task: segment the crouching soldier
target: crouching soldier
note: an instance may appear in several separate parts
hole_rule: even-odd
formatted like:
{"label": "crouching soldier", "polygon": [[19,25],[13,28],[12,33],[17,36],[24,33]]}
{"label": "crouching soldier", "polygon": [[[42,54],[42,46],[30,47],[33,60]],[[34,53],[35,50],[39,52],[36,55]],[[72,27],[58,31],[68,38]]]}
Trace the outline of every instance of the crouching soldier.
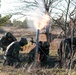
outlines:
{"label": "crouching soldier", "polygon": [[27,38],[20,38],[22,39],[18,42],[19,41],[15,41],[8,45],[5,52],[4,57],[4,65],[8,65],[13,66],[16,62],[18,62],[16,63],[21,62],[19,58],[19,51],[21,50],[21,46],[23,46],[27,44],[28,43],[26,39]]}
{"label": "crouching soldier", "polygon": [[[44,42],[44,43],[41,41],[39,41],[38,46],[38,54],[40,54],[39,58],[40,62],[44,62],[47,61],[48,56],[49,54],[49,50],[50,44],[48,42]],[[28,61],[29,63],[34,61],[35,57],[35,54],[36,46],[27,54],[28,58]]]}
{"label": "crouching soldier", "polygon": [[46,40],[44,43],[43,42],[41,46],[40,44],[40,50],[39,48],[40,54],[40,62],[44,62],[48,60],[47,59],[49,55],[49,49],[50,45]]}
{"label": "crouching soldier", "polygon": [[13,33],[8,32],[7,33],[6,32],[4,36],[2,36],[2,38],[0,40],[0,47],[4,48],[3,49],[3,51],[5,51],[7,46],[14,41],[18,41],[17,40],[12,34]]}
{"label": "crouching soldier", "polygon": [[[36,46],[27,54],[28,58],[28,63],[29,63],[33,62],[35,58]],[[42,53],[42,41],[39,41],[38,46],[38,54]],[[40,60],[40,59],[39,58],[39,60]]]}

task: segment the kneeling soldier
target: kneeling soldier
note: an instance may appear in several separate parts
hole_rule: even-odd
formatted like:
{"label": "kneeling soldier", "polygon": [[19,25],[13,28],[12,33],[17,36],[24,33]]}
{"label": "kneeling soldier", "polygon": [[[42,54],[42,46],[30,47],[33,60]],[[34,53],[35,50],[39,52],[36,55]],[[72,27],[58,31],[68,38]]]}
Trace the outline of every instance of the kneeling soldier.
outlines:
{"label": "kneeling soldier", "polygon": [[20,62],[19,55],[19,51],[21,50],[21,46],[23,46],[27,44],[28,43],[26,39],[25,38],[21,38],[21,40],[19,42],[17,41],[12,42],[11,44],[7,46],[4,56],[5,61],[4,59],[4,65],[8,65],[13,66],[15,62]]}

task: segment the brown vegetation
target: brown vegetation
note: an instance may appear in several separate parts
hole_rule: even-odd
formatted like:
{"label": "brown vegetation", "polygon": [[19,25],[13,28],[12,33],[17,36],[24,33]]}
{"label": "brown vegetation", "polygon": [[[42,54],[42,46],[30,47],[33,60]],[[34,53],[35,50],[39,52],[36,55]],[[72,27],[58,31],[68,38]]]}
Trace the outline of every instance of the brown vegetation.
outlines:
{"label": "brown vegetation", "polygon": [[[66,74],[67,75],[67,71],[65,69],[63,73],[61,68],[61,70],[57,69],[56,69],[58,66],[57,67],[58,63],[55,63],[57,57],[58,57],[57,52],[57,50],[59,46],[59,44],[61,40],[58,38],[54,39],[50,44],[50,55],[54,57],[52,58],[51,59],[50,64],[52,65],[53,64],[54,65],[55,64],[55,69],[51,69],[41,68],[39,67],[37,70],[38,71],[35,71],[35,70],[30,68],[30,67],[31,66],[27,67],[31,69],[25,69],[24,67],[17,69],[13,68],[15,67],[4,66],[6,67],[2,66],[3,59],[2,55],[1,55],[0,62],[1,62],[0,67],[0,75],[35,75],[36,72],[37,74],[40,75],[45,75],[43,74],[48,75],[46,74],[51,75],[62,75]],[[31,31],[31,29],[28,29],[16,27],[9,27],[5,26],[7,27],[1,27],[2,31],[3,29],[3,33],[1,32],[0,31],[0,36],[1,38],[4,34],[4,33],[10,31],[19,41],[21,37],[26,37],[29,42],[25,47],[24,45],[24,50],[20,52],[23,53],[28,53],[33,47],[34,49],[35,44],[32,45],[30,42],[32,36],[33,37],[35,42],[36,35],[35,37],[35,32]],[[45,34],[40,34],[39,40],[44,41],[46,41],[46,37]],[[3,53],[2,51],[0,54],[4,54]]]}

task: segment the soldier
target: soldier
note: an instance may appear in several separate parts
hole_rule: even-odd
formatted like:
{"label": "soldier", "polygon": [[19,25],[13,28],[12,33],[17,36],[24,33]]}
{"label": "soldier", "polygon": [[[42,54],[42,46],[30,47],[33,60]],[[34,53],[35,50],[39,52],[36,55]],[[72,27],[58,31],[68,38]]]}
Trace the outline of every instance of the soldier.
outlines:
{"label": "soldier", "polygon": [[[39,59],[41,63],[42,62],[43,62],[47,60],[47,56],[49,55],[49,50],[50,44],[48,42],[44,42],[44,43],[41,41],[39,41],[38,48],[38,52],[40,55]],[[35,56],[35,52],[36,48],[35,46],[28,54],[28,61],[29,63],[33,61],[34,61]]]}
{"label": "soldier", "polygon": [[[68,59],[69,60],[71,58],[71,54],[73,52],[73,55],[72,56],[74,56],[75,53],[76,51],[76,37],[73,38],[73,43],[71,43],[71,38],[67,38],[61,41],[59,49],[58,49],[59,58],[60,58],[60,67],[62,67],[62,64],[64,59],[66,60]],[[73,47],[73,51],[72,50],[71,47]],[[72,46],[71,45],[72,45]]]}
{"label": "soldier", "polygon": [[49,49],[50,45],[46,40],[43,44],[42,49],[42,51],[40,51],[40,61],[43,62],[47,61],[47,57],[49,54]]}
{"label": "soldier", "polygon": [[39,45],[38,52],[40,55],[39,59],[41,63],[41,61],[44,53],[43,48],[43,42],[41,41],[39,41]]}
{"label": "soldier", "polygon": [[20,38],[22,39],[18,42],[19,41],[15,41],[8,45],[5,52],[4,57],[4,65],[8,65],[13,66],[15,62],[21,62],[19,58],[19,51],[22,50],[21,47],[22,46],[26,45],[28,43],[26,39],[27,38]]}
{"label": "soldier", "polygon": [[8,32],[6,33],[5,34],[0,40],[0,45],[3,49],[3,51],[5,51],[7,46],[11,43],[11,42],[16,41],[18,40],[11,34],[13,33]]}
{"label": "soldier", "polygon": [[[36,51],[36,45],[28,54],[28,63],[30,63],[34,61],[35,57],[35,51],[36,53],[35,49]],[[38,46],[39,44],[38,49],[38,53],[41,54],[42,52],[42,41],[39,41],[39,42]]]}
{"label": "soldier", "polygon": [[[60,44],[60,46],[58,50],[58,53],[61,59],[62,59],[62,47],[65,46],[65,51],[64,49],[65,54],[65,58],[68,58],[68,54],[70,53],[71,47],[71,38],[67,38],[63,40],[62,40]],[[76,44],[76,37],[74,37],[73,40],[73,50],[75,54]]]}

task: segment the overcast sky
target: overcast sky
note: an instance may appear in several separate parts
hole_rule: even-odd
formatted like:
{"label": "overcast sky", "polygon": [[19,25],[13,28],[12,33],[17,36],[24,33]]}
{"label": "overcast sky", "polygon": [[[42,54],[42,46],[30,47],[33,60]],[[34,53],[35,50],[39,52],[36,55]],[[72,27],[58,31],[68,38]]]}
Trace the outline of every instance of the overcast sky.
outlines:
{"label": "overcast sky", "polygon": [[[37,0],[40,2],[38,6],[39,7],[33,7],[33,11],[32,8],[28,8],[30,9],[29,12],[27,6],[26,8],[26,3],[23,3],[19,0],[1,0],[1,8],[0,13],[5,14],[11,13],[15,13],[16,14],[17,13],[18,15],[18,12],[22,12],[23,14],[30,15],[30,13],[32,17],[37,16],[38,16],[43,13],[44,9],[42,4],[41,1],[42,0]],[[61,0],[61,1],[57,6],[57,8],[64,10],[65,10],[65,9],[67,5],[68,4],[64,1],[66,0]],[[62,11],[55,8],[54,8],[52,12],[52,16],[55,16],[56,18],[57,14],[61,14],[62,12]],[[18,16],[14,15],[16,16],[11,17],[13,18],[17,18],[18,19],[20,17],[22,19],[20,15]],[[73,6],[70,6],[70,10],[74,9],[73,8]],[[34,1],[32,0],[26,0],[29,1]],[[76,0],[74,0],[75,2],[76,2]],[[53,7],[55,5],[54,3]],[[56,12],[56,17],[55,15]],[[22,14],[22,16],[23,16],[23,15]],[[72,0],[72,1],[73,1],[73,0]]]}
{"label": "overcast sky", "polygon": [[[16,15],[12,17],[12,20],[13,18],[21,19],[21,20],[25,18],[23,18],[23,15],[22,15],[22,18],[21,18],[21,15],[17,13],[19,13],[21,12],[22,14],[25,14],[25,15],[31,15],[33,17],[35,15],[35,16],[38,16],[39,15],[39,13],[42,13],[42,10],[44,10],[44,9],[40,9],[39,7],[33,7],[33,10],[32,10],[32,7],[29,8],[25,6],[27,5],[27,3],[24,3],[19,0],[3,0],[1,1],[1,9],[0,12],[2,15],[5,15],[10,13],[18,14],[17,16]],[[38,6],[42,6],[41,1]],[[28,1],[33,1],[33,0],[28,0]],[[39,0],[40,1],[40,0]],[[43,8],[43,7],[42,7]],[[30,9],[30,10],[29,10]],[[18,16],[19,15],[19,16]]]}

